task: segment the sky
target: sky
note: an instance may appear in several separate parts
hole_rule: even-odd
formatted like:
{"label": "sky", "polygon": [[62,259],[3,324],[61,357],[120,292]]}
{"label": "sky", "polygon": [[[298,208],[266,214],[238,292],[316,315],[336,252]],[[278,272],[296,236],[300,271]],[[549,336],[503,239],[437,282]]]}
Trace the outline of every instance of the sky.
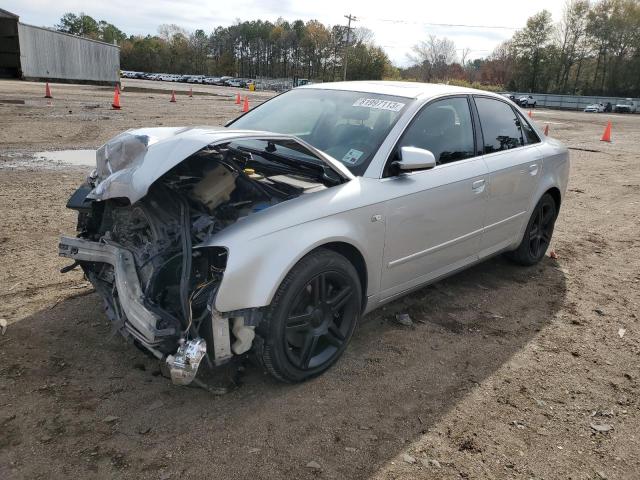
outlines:
{"label": "sky", "polygon": [[54,26],[63,14],[84,12],[98,20],[104,20],[115,25],[127,34],[156,34],[159,24],[174,23],[189,30],[201,28],[208,33],[218,25],[227,26],[239,20],[276,20],[279,16],[289,21],[298,19],[307,20],[316,19],[327,25],[346,24],[345,14],[352,14],[358,19],[352,26],[369,28],[374,34],[374,42],[384,48],[395,66],[407,66],[411,63],[407,56],[415,44],[432,34],[453,40],[458,50],[471,49],[468,59],[485,57],[502,41],[511,37],[515,30],[524,26],[527,18],[545,8],[551,12],[555,21],[560,19],[564,2],[556,0],[495,0],[473,1],[454,0],[436,1],[429,0],[417,1],[398,0],[382,2],[367,0],[344,1],[332,0],[297,2],[286,0],[236,0],[228,2],[216,0],[55,0],[2,0],[2,8],[19,15],[22,22],[39,26]]}

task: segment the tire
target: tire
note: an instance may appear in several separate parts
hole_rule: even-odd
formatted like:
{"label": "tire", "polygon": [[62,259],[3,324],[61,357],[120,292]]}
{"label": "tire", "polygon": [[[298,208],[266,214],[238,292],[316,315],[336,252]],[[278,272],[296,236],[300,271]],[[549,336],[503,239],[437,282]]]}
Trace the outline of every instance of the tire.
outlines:
{"label": "tire", "polygon": [[[554,227],[558,212],[555,201],[550,194],[545,193],[539,201],[533,211],[526,228],[522,241],[516,250],[507,253],[506,256],[516,263],[525,266],[531,266],[536,264],[543,258],[550,243]],[[542,228],[538,227],[542,224]]]}
{"label": "tire", "polygon": [[323,373],[335,363],[345,350],[352,336],[361,312],[361,287],[357,271],[345,257],[327,249],[318,249],[304,257],[295,265],[282,282],[263,320],[257,328],[254,343],[256,358],[272,376],[281,381],[292,383],[304,381]]}

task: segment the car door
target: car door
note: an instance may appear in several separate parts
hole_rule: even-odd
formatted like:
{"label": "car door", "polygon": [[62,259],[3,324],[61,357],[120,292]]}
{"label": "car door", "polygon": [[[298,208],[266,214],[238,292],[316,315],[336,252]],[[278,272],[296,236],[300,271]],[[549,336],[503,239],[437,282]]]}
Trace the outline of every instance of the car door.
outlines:
{"label": "car door", "polygon": [[488,194],[488,203],[480,256],[487,256],[503,249],[516,241],[524,222],[528,221],[528,209],[542,171],[542,157],[536,145],[540,140],[535,132],[524,117],[507,103],[495,98],[476,96],[474,100],[478,115],[483,139],[483,158],[487,165],[489,171],[487,188]]}
{"label": "car door", "polygon": [[386,168],[378,188],[385,189],[386,234],[381,277],[381,300],[385,300],[476,260],[487,202],[486,187],[487,166],[478,154],[474,136],[474,128],[467,96],[454,96],[428,103],[414,118],[400,138],[388,162],[395,160],[401,147],[410,146],[431,150],[438,164],[433,169],[392,176]]}

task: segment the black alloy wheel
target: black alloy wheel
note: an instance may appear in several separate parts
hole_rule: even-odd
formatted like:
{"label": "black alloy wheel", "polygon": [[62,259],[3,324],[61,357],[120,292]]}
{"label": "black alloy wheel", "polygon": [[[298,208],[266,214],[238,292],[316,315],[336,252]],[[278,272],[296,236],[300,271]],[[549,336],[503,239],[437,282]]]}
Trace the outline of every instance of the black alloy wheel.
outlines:
{"label": "black alloy wheel", "polygon": [[544,256],[550,244],[558,211],[555,201],[551,195],[546,192],[542,197],[534,209],[526,228],[523,239],[517,249],[507,253],[508,258],[521,265],[528,266],[538,263]]}
{"label": "black alloy wheel", "polygon": [[552,203],[546,202],[538,206],[533,217],[533,221],[529,230],[529,245],[530,253],[532,258],[541,258],[546,251],[550,243],[554,227],[555,217],[555,207]]}
{"label": "black alloy wheel", "polygon": [[327,271],[316,276],[299,291],[296,299],[289,310],[284,331],[287,355],[292,364],[304,371],[321,365],[331,360],[344,344],[355,320],[354,316],[344,312],[349,308],[349,302],[354,295],[354,291],[347,276],[337,271]]}
{"label": "black alloy wheel", "polygon": [[261,362],[269,372],[278,379],[289,382],[299,382],[318,375],[334,364],[344,351],[355,329],[361,310],[362,295],[358,273],[346,258],[330,250],[320,249],[311,253],[297,263],[282,283],[262,322],[256,331],[256,352]]}

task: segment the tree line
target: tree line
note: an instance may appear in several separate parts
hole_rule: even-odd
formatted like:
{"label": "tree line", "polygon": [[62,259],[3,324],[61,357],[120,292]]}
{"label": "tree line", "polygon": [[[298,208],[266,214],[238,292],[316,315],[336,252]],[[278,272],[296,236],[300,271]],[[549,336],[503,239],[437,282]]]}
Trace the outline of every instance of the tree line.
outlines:
{"label": "tree line", "polygon": [[290,22],[280,18],[275,22],[258,20],[240,22],[227,27],[217,26],[208,35],[203,28],[190,32],[176,25],[161,25],[156,35],[138,36],[134,35],[128,36],[116,27],[104,21],[98,21],[85,14],[65,13],[56,28],[61,31],[118,44],[120,48],[121,68],[127,70],[151,72],[238,76],[254,78],[262,76],[276,78],[294,76],[322,81],[342,80],[344,56],[348,55],[348,80],[379,79],[397,74],[385,52],[374,44],[372,33],[366,29],[351,29],[348,49],[346,44],[347,28],[339,25],[327,26],[316,20]]}
{"label": "tree line", "polygon": [[458,50],[451,40],[430,35],[415,45],[409,59],[411,67],[394,68],[384,50],[374,44],[372,32],[365,28],[351,29],[348,49],[346,45],[347,29],[342,25],[327,26],[316,20],[242,21],[230,26],[216,26],[208,34],[203,28],[190,32],[176,25],[161,25],[156,35],[139,36],[126,34],[110,23],[82,14],[66,13],[56,26],[60,31],[119,44],[122,68],[135,71],[255,77],[299,77],[322,81],[342,80],[345,58],[348,62],[347,80],[390,78],[469,85],[486,89],[571,94],[624,96],[640,96],[640,0],[567,0],[562,16],[556,23],[548,11],[544,10],[528,19],[525,26],[500,45],[486,58],[469,59],[469,49]]}
{"label": "tree line", "polygon": [[569,0],[565,5],[561,19],[555,24],[549,11],[544,10],[528,19],[524,28],[515,32],[512,38],[502,43],[485,59],[467,60],[468,51],[463,50],[459,57],[452,41],[431,36],[427,40],[416,45],[412,57],[414,64],[400,72],[403,78],[491,86],[499,90],[589,95],[640,96],[640,0]]}

